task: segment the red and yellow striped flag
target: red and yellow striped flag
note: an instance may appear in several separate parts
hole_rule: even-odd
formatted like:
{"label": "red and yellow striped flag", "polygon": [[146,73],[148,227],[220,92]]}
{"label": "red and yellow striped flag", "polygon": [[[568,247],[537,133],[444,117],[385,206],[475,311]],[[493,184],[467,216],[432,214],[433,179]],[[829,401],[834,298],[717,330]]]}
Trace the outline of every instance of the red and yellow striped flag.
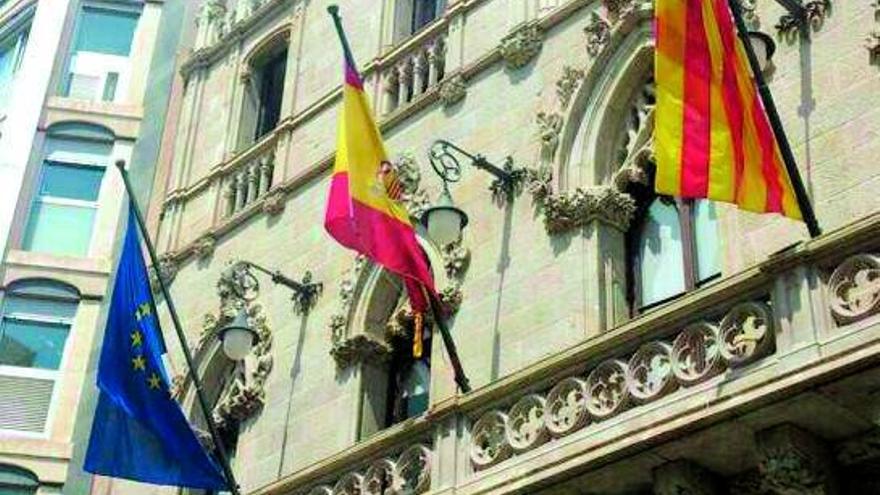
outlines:
{"label": "red and yellow striped flag", "polygon": [[656,34],[655,76],[657,91],[655,118],[656,189],[658,193],[691,198],[704,198],[735,203],[741,208],[757,212],[777,212],[796,219],[802,218],[790,178],[784,166],[780,149],[753,79],[744,46],[738,36],[727,0],[655,0]]}

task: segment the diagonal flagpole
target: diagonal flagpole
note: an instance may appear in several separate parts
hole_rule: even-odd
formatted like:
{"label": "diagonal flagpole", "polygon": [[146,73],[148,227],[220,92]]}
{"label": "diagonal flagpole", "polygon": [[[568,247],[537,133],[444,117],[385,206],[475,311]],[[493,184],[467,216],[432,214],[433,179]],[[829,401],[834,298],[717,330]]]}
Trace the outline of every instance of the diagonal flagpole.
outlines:
{"label": "diagonal flagpole", "polygon": [[187,344],[178,315],[163,277],[154,246],[146,230],[144,220],[136,199],[133,193],[133,189],[123,160],[117,160],[116,165],[122,177],[129,199],[130,208],[134,210],[137,225],[148,251],[154,272],[168,309],[186,361],[190,378],[194,385],[198,401],[212,438],[230,491],[234,495],[240,495],[240,491],[229,462],[228,457],[217,427],[207,405],[207,401],[195,369],[192,356]]}
{"label": "diagonal flagpole", "polygon": [[819,236],[822,232],[817,219],[810,199],[803,182],[792,150],[771,92],[761,71],[759,62],[749,39],[739,0],[728,0],[734,19],[739,38],[744,46],[748,61],[771,126],[779,144],[784,165],[792,183],[792,187],[805,223],[812,238]]}
{"label": "diagonal flagpole", "polygon": [[[463,393],[468,393],[472,390],[461,363],[456,346],[443,315],[442,306],[435,294],[428,294],[429,299],[434,320],[439,328],[442,339],[450,359],[453,369],[455,382]],[[342,45],[345,58],[349,65],[355,67],[353,56],[346,36],[344,31],[339,13],[339,9],[337,5],[333,4],[326,8],[333,20],[335,28]]]}

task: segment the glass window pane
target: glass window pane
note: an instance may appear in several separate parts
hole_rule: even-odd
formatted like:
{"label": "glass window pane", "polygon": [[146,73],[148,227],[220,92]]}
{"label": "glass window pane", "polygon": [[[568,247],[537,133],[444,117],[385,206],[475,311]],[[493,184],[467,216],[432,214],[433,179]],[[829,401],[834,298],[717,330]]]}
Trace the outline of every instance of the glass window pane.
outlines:
{"label": "glass window pane", "polygon": [[104,170],[103,168],[69,164],[50,161],[45,161],[43,167],[39,194],[43,196],[89,201],[97,201]]}
{"label": "glass window pane", "polygon": [[684,274],[682,238],[678,212],[675,206],[656,199],[649,208],[639,241],[639,250],[641,293],[641,302],[644,307],[684,292],[686,288]]}
{"label": "glass window pane", "polygon": [[81,12],[76,40],[75,50],[123,56],[129,56],[133,37],[139,16],[135,13],[85,7]]}
{"label": "glass window pane", "polygon": [[4,317],[0,326],[0,365],[14,366],[55,370],[59,368],[65,343],[69,330],[69,326],[65,324],[41,322],[8,317]]}
{"label": "glass window pane", "polygon": [[63,320],[71,320],[75,315],[78,304],[75,302],[70,302],[39,298],[27,297],[8,296],[4,302],[4,314],[8,315],[12,314],[17,315],[39,315],[48,318]]}
{"label": "glass window pane", "polygon": [[719,242],[716,207],[714,202],[706,200],[697,200],[693,212],[693,216],[696,250],[698,281],[703,281],[721,273],[720,247]]}
{"label": "glass window pane", "polygon": [[421,361],[417,361],[411,367],[404,381],[403,388],[403,395],[406,405],[406,417],[409,418],[419,416],[427,410],[429,403],[430,369]]}
{"label": "glass window pane", "polygon": [[36,201],[32,210],[25,233],[24,244],[24,249],[32,251],[49,253],[58,255],[83,256],[87,254],[91,238],[95,214],[95,208],[64,205],[57,205]]}

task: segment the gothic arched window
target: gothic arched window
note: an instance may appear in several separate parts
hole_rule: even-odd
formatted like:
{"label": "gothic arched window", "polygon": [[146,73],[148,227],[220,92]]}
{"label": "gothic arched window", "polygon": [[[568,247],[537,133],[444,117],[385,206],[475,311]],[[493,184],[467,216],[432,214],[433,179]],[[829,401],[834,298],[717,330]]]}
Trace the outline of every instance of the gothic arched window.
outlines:
{"label": "gothic arched window", "polygon": [[637,314],[645,309],[667,301],[696,288],[720,275],[720,248],[719,244],[716,206],[712,201],[675,198],[655,194],[653,190],[653,176],[646,185],[631,184],[629,192],[636,198],[638,206],[636,217],[629,231],[627,246],[630,272],[629,296],[633,313]]}

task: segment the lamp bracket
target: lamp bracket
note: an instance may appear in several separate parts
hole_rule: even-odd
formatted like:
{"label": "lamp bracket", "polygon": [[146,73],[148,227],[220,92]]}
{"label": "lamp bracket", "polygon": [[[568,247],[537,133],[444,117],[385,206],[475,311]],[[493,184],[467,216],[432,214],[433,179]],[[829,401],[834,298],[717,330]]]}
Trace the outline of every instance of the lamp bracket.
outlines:
{"label": "lamp bracket", "polygon": [[[279,270],[271,270],[260,265],[246,260],[241,260],[232,264],[228,271],[233,272],[240,272],[253,281],[252,284],[258,289],[258,281],[252,270],[257,271],[269,276],[272,282],[277,285],[282,285],[288,288],[293,292],[292,298],[295,314],[305,314],[313,307],[317,298],[323,293],[323,284],[319,282],[313,282],[313,276],[310,271],[306,271],[301,280],[297,281],[285,275]],[[239,296],[246,300],[253,300],[245,297]]]}
{"label": "lamp bracket", "polygon": [[799,24],[804,22],[806,19],[806,8],[797,0],[776,0],[776,2],[782,6],[788,11],[789,15],[796,19]]}
{"label": "lamp bracket", "polygon": [[462,168],[459,158],[464,158],[469,160],[471,166],[489,173],[495,177],[490,187],[493,198],[500,202],[511,199],[521,191],[526,175],[525,169],[515,167],[511,156],[506,158],[503,166],[499,167],[491,163],[482,154],[473,154],[446,140],[440,139],[434,142],[429,151],[429,160],[434,170],[444,183],[444,189],[448,188],[448,184],[461,181]]}

